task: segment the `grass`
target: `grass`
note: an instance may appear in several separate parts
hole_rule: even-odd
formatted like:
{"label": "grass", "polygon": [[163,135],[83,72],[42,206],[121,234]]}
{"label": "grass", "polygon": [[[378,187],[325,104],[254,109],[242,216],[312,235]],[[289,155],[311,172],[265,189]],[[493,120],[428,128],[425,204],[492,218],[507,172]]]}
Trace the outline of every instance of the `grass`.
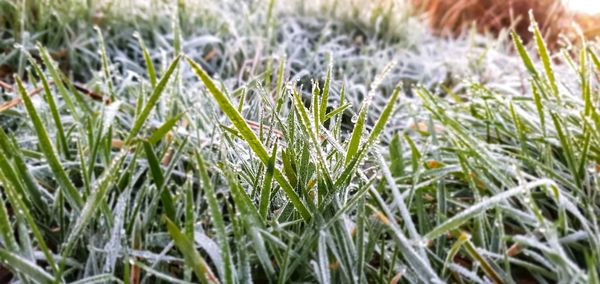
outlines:
{"label": "grass", "polygon": [[[249,282],[394,283],[495,283],[540,282],[598,283],[600,248],[598,165],[600,158],[600,117],[597,111],[600,62],[595,41],[559,54],[547,50],[541,32],[533,26],[533,46],[526,46],[513,34],[514,54],[503,37],[497,40],[475,36],[450,40],[432,37],[425,32],[396,29],[394,23],[415,24],[404,8],[388,2],[360,10],[323,3],[321,13],[302,1],[287,6],[273,2],[209,4],[199,9],[181,1],[178,5],[154,1],[148,14],[133,2],[100,2],[106,14],[98,32],[60,14],[60,9],[81,9],[80,15],[97,11],[87,5],[25,7],[42,4],[23,0],[19,16],[11,21],[11,12],[0,12],[5,37],[24,43],[23,30],[43,32],[38,47],[30,41],[2,55],[16,75],[2,90],[1,97],[10,103],[0,106],[0,241],[0,259],[12,282],[225,283]],[[66,70],[57,63],[53,50],[81,43],[78,38],[45,39],[59,28],[80,30],[79,36],[99,46],[76,49]],[[46,21],[29,20],[28,12],[53,11]],[[121,17],[125,10],[137,16],[131,22]],[[241,45],[260,42],[262,50]],[[198,31],[190,30],[188,23],[197,23]],[[51,18],[65,21],[53,26]]]}

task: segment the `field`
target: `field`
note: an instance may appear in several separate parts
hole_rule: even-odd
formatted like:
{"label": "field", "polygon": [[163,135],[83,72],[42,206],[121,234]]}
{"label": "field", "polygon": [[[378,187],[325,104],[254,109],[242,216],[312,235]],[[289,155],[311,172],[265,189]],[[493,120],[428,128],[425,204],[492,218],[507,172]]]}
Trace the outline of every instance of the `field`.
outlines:
{"label": "field", "polygon": [[447,283],[600,283],[600,50],[597,39],[581,39],[557,48],[546,40],[533,19],[525,43],[517,33],[480,34],[474,26],[453,37],[442,37],[430,31],[425,20],[403,1],[300,0],[204,1],[86,1],[0,0],[0,283]]}

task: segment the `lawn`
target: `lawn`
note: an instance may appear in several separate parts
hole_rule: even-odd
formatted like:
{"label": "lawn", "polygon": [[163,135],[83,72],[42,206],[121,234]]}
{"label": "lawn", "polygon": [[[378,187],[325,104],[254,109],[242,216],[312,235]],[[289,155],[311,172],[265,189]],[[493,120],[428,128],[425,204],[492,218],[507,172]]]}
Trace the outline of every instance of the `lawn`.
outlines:
{"label": "lawn", "polygon": [[531,26],[527,43],[509,29],[493,36],[468,29],[452,38],[435,35],[405,1],[360,1],[340,0],[166,1],[0,0],[0,283],[10,283],[382,283],[600,283],[600,47],[595,39],[549,49],[536,23]]}

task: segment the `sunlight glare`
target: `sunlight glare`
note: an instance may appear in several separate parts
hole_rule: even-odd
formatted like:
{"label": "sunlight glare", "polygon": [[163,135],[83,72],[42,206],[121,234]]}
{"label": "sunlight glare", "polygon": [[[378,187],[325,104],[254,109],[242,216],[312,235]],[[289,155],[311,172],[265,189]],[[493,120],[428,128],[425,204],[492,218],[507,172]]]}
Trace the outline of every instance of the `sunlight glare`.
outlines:
{"label": "sunlight glare", "polygon": [[574,10],[591,14],[595,14],[600,13],[600,0],[564,0],[567,6]]}

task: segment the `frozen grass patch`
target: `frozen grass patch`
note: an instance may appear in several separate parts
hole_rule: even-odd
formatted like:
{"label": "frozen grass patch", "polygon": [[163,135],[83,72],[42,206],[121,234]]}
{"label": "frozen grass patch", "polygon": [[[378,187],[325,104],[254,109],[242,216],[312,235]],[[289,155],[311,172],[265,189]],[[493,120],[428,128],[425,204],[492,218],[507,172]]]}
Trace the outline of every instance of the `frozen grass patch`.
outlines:
{"label": "frozen grass patch", "polygon": [[[600,62],[593,42],[579,50],[578,56],[549,54],[535,28],[536,52],[514,39],[514,55],[506,36],[493,40],[472,34],[453,41],[434,37],[423,30],[411,31],[393,27],[400,21],[418,28],[414,18],[394,16],[390,12],[406,11],[401,6],[355,10],[330,6],[300,6],[264,3],[211,3],[203,7],[176,6],[157,1],[147,7],[127,7],[135,3],[126,1],[104,9],[107,23],[97,31],[85,26],[75,38],[60,39],[54,46],[41,36],[43,46],[19,35],[3,13],[4,35],[19,44],[3,60],[21,74],[1,89],[5,104],[0,105],[0,179],[3,198],[0,207],[0,257],[14,282],[119,282],[130,283],[177,282],[299,282],[346,283],[383,282],[431,283],[440,282],[511,283],[519,281],[597,283],[600,246],[598,179],[600,118],[597,112]],[[54,61],[53,50],[83,42],[66,68]],[[133,11],[133,22],[119,17],[122,11]]]}

